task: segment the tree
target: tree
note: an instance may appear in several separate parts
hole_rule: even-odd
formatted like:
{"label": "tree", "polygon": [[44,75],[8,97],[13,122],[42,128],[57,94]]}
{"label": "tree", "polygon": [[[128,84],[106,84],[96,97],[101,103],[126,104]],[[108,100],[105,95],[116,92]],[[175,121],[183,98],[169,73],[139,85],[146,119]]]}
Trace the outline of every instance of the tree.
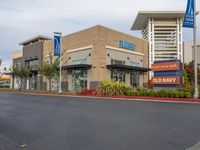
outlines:
{"label": "tree", "polygon": [[22,81],[23,79],[27,79],[29,76],[29,71],[26,67],[22,66],[20,67],[13,67],[12,70],[12,74],[20,78],[20,91],[22,88]]}
{"label": "tree", "polygon": [[48,79],[49,85],[49,90],[51,93],[51,81],[57,74],[58,76],[58,70],[57,68],[59,64],[59,58],[58,58],[54,61],[52,60],[52,56],[50,52],[49,57],[50,55],[50,61],[49,63],[43,62],[42,66],[40,68],[41,73]]}

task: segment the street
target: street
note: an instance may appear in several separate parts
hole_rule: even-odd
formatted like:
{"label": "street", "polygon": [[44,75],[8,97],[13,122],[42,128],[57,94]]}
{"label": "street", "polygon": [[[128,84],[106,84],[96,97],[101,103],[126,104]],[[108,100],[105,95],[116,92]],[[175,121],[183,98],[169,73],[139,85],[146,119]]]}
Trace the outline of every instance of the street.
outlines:
{"label": "street", "polygon": [[107,100],[86,98],[74,97],[60,97],[40,95],[30,95],[4,92],[0,92],[0,150],[19,150],[23,149],[32,150],[184,150],[192,146],[200,141],[200,104],[194,104],[168,103],[154,102],[130,101],[120,100]]}

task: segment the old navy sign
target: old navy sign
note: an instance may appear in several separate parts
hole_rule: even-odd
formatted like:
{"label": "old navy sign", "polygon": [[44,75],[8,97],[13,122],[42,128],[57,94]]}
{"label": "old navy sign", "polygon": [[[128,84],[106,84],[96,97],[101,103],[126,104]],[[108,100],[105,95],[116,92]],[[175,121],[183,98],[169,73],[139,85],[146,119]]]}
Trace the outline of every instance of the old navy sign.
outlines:
{"label": "old navy sign", "polygon": [[153,77],[152,80],[152,84],[166,84],[175,85],[179,84],[179,77],[177,76],[159,76],[157,77]]}
{"label": "old navy sign", "polygon": [[152,68],[151,66],[152,71],[156,72],[159,71],[170,71],[179,70],[179,63],[177,62],[165,62],[161,63],[158,63],[152,64]]}
{"label": "old navy sign", "polygon": [[131,50],[135,50],[135,46],[136,48],[135,44],[127,41],[121,40],[119,40],[119,48],[122,48]]}
{"label": "old navy sign", "polygon": [[182,84],[183,80],[182,79],[182,75],[183,65],[180,60],[168,60],[164,61],[158,61],[153,63],[155,64],[152,64],[151,69],[154,73],[154,77],[152,77],[151,83],[157,88],[179,88]]}
{"label": "old navy sign", "polygon": [[61,52],[60,47],[60,36],[58,35],[54,35],[54,56],[60,56],[60,50]]}

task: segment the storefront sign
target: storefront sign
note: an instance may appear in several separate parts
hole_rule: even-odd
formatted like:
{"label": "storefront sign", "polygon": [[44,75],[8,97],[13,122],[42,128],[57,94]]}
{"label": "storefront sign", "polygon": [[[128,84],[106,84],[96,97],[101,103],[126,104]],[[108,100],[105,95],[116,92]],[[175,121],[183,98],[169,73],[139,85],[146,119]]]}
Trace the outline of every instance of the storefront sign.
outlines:
{"label": "storefront sign", "polygon": [[128,42],[123,40],[119,40],[119,47],[122,48],[128,49],[131,50],[135,50],[135,46],[136,47],[134,43]]}
{"label": "storefront sign", "polygon": [[170,71],[179,70],[179,63],[177,62],[167,62],[163,63],[158,63],[152,64],[152,68],[151,66],[152,71],[156,72],[157,71]]}
{"label": "storefront sign", "polygon": [[152,84],[168,84],[175,85],[179,84],[179,77],[177,76],[159,76],[157,77],[153,77],[152,80]]}

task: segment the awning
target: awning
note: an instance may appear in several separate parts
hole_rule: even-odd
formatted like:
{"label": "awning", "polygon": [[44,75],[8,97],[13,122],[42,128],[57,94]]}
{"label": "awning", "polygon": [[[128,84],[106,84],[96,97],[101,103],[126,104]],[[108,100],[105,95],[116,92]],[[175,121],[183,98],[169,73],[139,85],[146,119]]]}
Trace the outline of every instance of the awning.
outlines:
{"label": "awning", "polygon": [[75,65],[70,65],[62,66],[62,69],[72,70],[73,69],[89,69],[93,66],[89,64],[77,64]]}
{"label": "awning", "polygon": [[140,67],[134,66],[124,65],[114,64],[110,64],[112,65],[107,65],[107,68],[110,69],[115,69],[128,70],[132,70],[144,72],[147,72],[151,70],[150,68]]}

